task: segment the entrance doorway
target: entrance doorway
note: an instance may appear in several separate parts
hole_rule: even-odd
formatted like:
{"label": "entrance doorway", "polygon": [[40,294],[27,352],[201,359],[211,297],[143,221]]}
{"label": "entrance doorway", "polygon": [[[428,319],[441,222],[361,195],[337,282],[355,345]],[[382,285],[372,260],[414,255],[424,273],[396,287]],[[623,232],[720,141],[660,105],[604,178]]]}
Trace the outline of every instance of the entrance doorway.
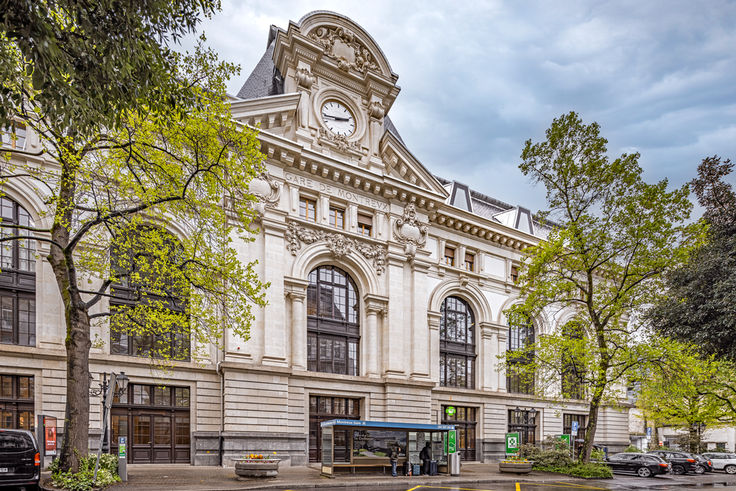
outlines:
{"label": "entrance doorway", "polygon": [[462,462],[472,461],[476,461],[476,442],[477,408],[456,406],[442,406],[442,424],[450,424],[455,426],[457,431],[457,451],[460,453]]}
{"label": "entrance doorway", "polygon": [[127,435],[129,463],[190,463],[190,389],[186,387],[167,387],[137,384],[130,384],[126,392],[114,400],[111,412],[111,450],[114,455],[118,452],[118,437]]}
{"label": "entrance doorway", "polygon": [[[309,417],[309,462],[321,462],[322,431],[320,426],[320,422],[336,419],[360,419],[360,399],[323,396],[310,396]],[[334,433],[335,445],[335,453],[334,458],[336,462],[350,462],[348,435],[347,430],[339,430]]]}

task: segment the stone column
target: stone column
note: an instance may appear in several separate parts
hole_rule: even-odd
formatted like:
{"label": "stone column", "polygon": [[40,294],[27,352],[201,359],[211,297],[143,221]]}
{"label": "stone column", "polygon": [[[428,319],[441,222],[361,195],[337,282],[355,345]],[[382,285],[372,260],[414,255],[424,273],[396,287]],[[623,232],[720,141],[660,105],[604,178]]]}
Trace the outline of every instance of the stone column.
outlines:
{"label": "stone column", "polygon": [[364,297],[364,302],[366,314],[366,324],[362,343],[363,347],[362,351],[364,356],[364,360],[362,374],[366,376],[379,376],[378,354],[381,344],[379,339],[378,326],[379,316],[383,315],[388,304],[388,298],[376,295],[367,294]]}
{"label": "stone column", "polygon": [[[497,332],[498,340],[498,354],[505,353],[507,349],[508,328],[504,326],[498,326]],[[506,371],[498,371],[497,375],[498,377],[498,383],[499,391],[506,391]]]}
{"label": "stone column", "polygon": [[429,370],[431,379],[439,385],[439,368],[440,364],[439,353],[439,349],[440,335],[439,331],[441,318],[441,313],[434,311],[427,311],[427,320],[429,331],[429,354],[428,358],[430,363],[430,368]]}
{"label": "stone column", "polygon": [[481,322],[479,325],[479,334],[478,338],[481,344],[481,348],[477,360],[477,365],[476,370],[481,377],[479,387],[483,390],[489,390],[494,391],[498,389],[498,376],[496,369],[498,364],[496,348],[494,345],[495,330],[489,322]]}
{"label": "stone column", "polygon": [[305,304],[308,282],[297,278],[285,277],[284,282],[285,296],[291,300],[291,316],[290,325],[288,330],[291,338],[291,365],[294,370],[307,370],[307,335],[306,306]]}

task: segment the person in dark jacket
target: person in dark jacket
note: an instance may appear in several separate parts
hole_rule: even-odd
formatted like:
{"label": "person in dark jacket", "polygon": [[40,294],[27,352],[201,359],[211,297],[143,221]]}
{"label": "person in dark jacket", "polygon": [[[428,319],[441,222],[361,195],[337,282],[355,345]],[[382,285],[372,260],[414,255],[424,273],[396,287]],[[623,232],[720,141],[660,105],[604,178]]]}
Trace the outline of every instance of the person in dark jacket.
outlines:
{"label": "person in dark jacket", "polygon": [[393,477],[397,477],[397,469],[398,457],[400,449],[401,448],[393,447],[390,453],[389,458],[391,465],[391,469],[392,475]]}
{"label": "person in dark jacket", "polygon": [[429,475],[430,471],[430,462],[432,458],[432,454],[431,451],[430,442],[426,442],[425,446],[420,453],[420,458],[422,462],[422,471],[421,473],[425,475]]}

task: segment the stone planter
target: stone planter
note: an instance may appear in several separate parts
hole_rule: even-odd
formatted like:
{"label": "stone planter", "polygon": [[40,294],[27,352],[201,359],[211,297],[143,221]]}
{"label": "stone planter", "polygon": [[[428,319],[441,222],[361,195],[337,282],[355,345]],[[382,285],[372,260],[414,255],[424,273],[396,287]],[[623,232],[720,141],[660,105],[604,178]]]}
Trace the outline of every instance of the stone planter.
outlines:
{"label": "stone planter", "polygon": [[258,477],[276,477],[278,474],[278,466],[281,459],[239,459],[235,461],[235,472],[238,479],[242,479]]}
{"label": "stone planter", "polygon": [[499,468],[500,472],[513,473],[520,474],[524,474],[528,473],[532,471],[533,462],[499,462]]}

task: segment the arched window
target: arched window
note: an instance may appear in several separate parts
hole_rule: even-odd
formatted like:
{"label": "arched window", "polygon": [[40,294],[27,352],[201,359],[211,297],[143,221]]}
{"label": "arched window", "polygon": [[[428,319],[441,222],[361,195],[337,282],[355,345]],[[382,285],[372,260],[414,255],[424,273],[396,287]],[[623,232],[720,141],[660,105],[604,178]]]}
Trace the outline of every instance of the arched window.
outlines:
{"label": "arched window", "polygon": [[338,267],[330,266],[320,266],[309,274],[309,284],[307,294],[308,370],[312,371],[353,375],[359,375],[359,306],[356,286],[348,274]]}
{"label": "arched window", "polygon": [[476,351],[475,346],[475,321],[473,313],[467,302],[458,297],[450,296],[445,299],[441,307],[440,336],[440,385],[450,387],[475,388],[474,380]]}
{"label": "arched window", "polygon": [[[513,393],[532,394],[534,390],[534,384],[533,377],[531,377],[521,369],[522,366],[531,362],[533,358],[533,352],[527,352],[522,358],[508,359],[507,368],[507,391]],[[525,350],[535,342],[534,326],[530,321],[522,325],[513,325],[509,327],[508,351],[518,351]]]}
{"label": "arched window", "polygon": [[[10,240],[0,243],[0,343],[35,346],[36,342],[36,321],[35,290],[36,286],[35,265],[35,240],[22,238],[17,240]],[[0,224],[0,237],[31,237],[31,232],[18,227],[34,227],[30,214],[23,207],[11,199],[4,197],[0,199],[0,213],[2,217]]]}
{"label": "arched window", "polygon": [[[179,360],[188,360],[190,356],[190,334],[186,310],[188,298],[188,284],[185,277],[173,266],[181,255],[181,244],[168,232],[156,227],[138,227],[133,230],[122,231],[114,243],[111,252],[111,263],[114,280],[111,290],[110,306],[113,313],[110,324],[111,344],[111,354],[117,354]],[[164,265],[164,260],[170,264]]]}

